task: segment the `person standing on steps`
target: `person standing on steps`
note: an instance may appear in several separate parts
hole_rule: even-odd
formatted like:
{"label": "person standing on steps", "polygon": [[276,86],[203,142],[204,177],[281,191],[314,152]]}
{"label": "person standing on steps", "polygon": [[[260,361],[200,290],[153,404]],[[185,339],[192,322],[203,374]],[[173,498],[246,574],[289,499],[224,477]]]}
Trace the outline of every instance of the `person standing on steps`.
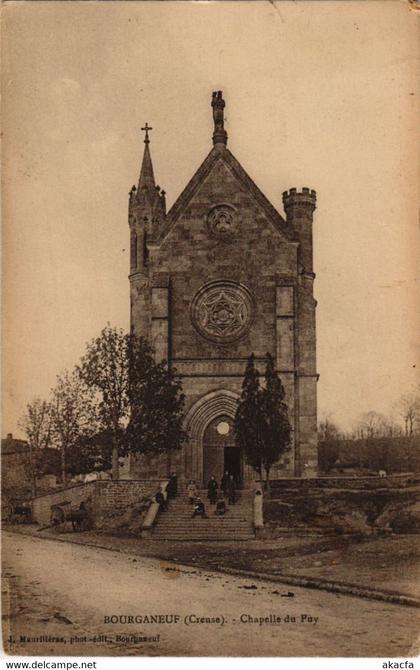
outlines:
{"label": "person standing on steps", "polygon": [[223,475],[221,481],[221,490],[222,490],[224,495],[226,496],[227,494],[227,485],[229,478],[229,471],[226,470]]}
{"label": "person standing on steps", "polygon": [[236,502],[236,486],[235,481],[233,475],[229,475],[229,477],[227,483],[227,487],[228,501],[229,505],[237,503]]}
{"label": "person standing on steps", "polygon": [[192,504],[197,496],[197,487],[194,480],[190,480],[190,481],[187,487],[187,494],[189,501],[190,504]]}
{"label": "person standing on steps", "polygon": [[217,482],[214,475],[212,475],[208,483],[208,497],[211,505],[216,503],[218,486]]}
{"label": "person standing on steps", "polygon": [[175,498],[177,495],[178,489],[177,476],[175,472],[173,472],[170,477],[166,490],[167,491],[168,499]]}
{"label": "person standing on steps", "polygon": [[254,497],[254,529],[260,529],[264,527],[263,514],[263,499],[262,492],[260,489],[256,489]]}

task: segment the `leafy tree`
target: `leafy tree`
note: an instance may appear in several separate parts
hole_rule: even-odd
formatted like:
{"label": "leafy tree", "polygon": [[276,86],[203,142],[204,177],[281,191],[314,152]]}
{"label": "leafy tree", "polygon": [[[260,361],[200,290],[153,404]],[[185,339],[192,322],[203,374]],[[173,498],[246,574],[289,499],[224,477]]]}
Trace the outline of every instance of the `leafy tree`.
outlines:
{"label": "leafy tree", "polygon": [[119,456],[123,448],[122,437],[125,423],[128,417],[129,401],[128,389],[129,377],[129,368],[128,364],[129,356],[130,336],[121,329],[113,328],[108,324],[101,332],[99,336],[90,342],[77,370],[80,377],[90,389],[96,392],[97,398],[98,421],[100,430],[109,431],[112,437],[112,474],[114,480],[119,478]]}
{"label": "leafy tree", "polygon": [[58,449],[50,447],[46,447],[34,453],[35,468],[37,477],[41,477],[44,475],[52,474],[57,477],[61,477],[61,454]]}
{"label": "leafy tree", "polygon": [[19,426],[25,434],[28,440],[29,450],[29,462],[30,468],[31,490],[32,496],[35,496],[37,491],[36,482],[37,471],[36,462],[36,453],[49,446],[51,442],[51,422],[50,405],[44,400],[37,397],[31,402],[27,404],[25,412],[19,422]]}
{"label": "leafy tree", "polygon": [[66,371],[62,376],[58,376],[55,388],[52,391],[50,407],[52,443],[61,451],[61,477],[63,485],[65,485],[68,471],[67,457],[71,456],[72,466],[72,473],[77,463],[81,471],[85,471],[92,464],[92,455],[83,450],[81,441],[82,436],[87,436],[95,432],[95,423],[94,402],[92,389],[85,385],[78,374],[74,373],[70,374]]}
{"label": "leafy tree", "polygon": [[[112,468],[113,436],[112,432],[108,430],[100,430],[93,434],[85,435],[81,435],[75,447],[69,451],[67,460],[68,462],[68,470],[73,476],[76,474],[85,474],[94,471],[110,470]],[[121,446],[124,440],[124,432],[122,428],[118,440]]]}
{"label": "leafy tree", "polygon": [[155,362],[153,350],[145,339],[132,335],[130,342],[130,375],[129,388],[130,418],[126,433],[126,450],[131,453],[136,454],[154,455],[168,453],[168,475],[170,468],[170,456],[172,451],[180,448],[188,437],[183,428],[183,417],[185,401],[185,396],[182,392],[181,380],[174,370],[168,368],[166,361]]}
{"label": "leafy tree", "polygon": [[259,382],[259,374],[255,367],[255,359],[253,353],[248,360],[242,386],[242,393],[238,405],[234,423],[235,434],[238,444],[243,450],[247,462],[260,474],[264,469],[266,476],[267,485],[269,489],[269,474],[273,464],[290,448],[291,434],[291,427],[289,421],[284,389],[275,367],[272,356],[267,353],[266,358],[265,385],[262,389]]}

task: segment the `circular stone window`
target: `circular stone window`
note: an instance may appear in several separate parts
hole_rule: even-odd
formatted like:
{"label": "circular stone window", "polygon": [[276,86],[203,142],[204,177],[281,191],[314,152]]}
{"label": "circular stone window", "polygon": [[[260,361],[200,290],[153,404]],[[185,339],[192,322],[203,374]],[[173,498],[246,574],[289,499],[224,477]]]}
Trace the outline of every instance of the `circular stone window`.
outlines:
{"label": "circular stone window", "polygon": [[194,326],[201,335],[215,342],[223,344],[232,342],[243,336],[249,329],[253,314],[253,303],[251,295],[247,288],[233,281],[222,280],[209,283],[201,288],[194,297],[191,307],[191,316]]}
{"label": "circular stone window", "polygon": [[230,430],[230,426],[228,422],[224,421],[222,421],[217,424],[216,429],[219,434],[224,436],[229,434]]}

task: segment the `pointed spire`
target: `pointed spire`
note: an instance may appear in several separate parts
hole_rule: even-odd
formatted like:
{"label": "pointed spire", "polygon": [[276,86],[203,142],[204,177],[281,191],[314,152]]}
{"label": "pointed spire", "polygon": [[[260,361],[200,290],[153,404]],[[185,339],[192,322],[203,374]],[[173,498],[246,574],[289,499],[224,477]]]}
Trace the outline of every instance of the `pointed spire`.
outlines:
{"label": "pointed spire", "polygon": [[224,112],[225,102],[223,99],[222,91],[216,91],[218,92],[213,92],[211,105],[213,109],[214,130],[213,135],[213,145],[219,144],[226,145],[227,143],[227,133],[224,128]]}
{"label": "pointed spire", "polygon": [[151,198],[154,199],[155,185],[155,181],[152,162],[149,147],[149,141],[147,138],[147,143],[145,139],[145,146],[141,168],[137,192],[138,197],[140,197],[141,193],[146,190]]}
{"label": "pointed spire", "polygon": [[160,226],[164,220],[166,215],[166,208],[164,195],[162,198],[160,186],[155,183],[154,173],[149,145],[150,144],[149,133],[152,129],[147,122],[141,130],[145,133],[144,143],[145,144],[138,185],[137,190],[133,187],[130,193],[129,209],[132,214],[147,232],[149,239],[154,239],[154,236],[159,232]]}

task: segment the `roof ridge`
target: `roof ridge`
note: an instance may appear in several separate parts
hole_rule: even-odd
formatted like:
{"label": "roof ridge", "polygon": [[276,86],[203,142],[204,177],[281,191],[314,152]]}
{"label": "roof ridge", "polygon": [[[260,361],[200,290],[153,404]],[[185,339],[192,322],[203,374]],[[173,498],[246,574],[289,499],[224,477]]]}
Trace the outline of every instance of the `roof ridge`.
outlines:
{"label": "roof ridge", "polygon": [[169,232],[175,223],[181,210],[193,196],[200,183],[209,173],[217,160],[222,159],[232,170],[236,178],[241,182],[245,182],[246,187],[250,190],[255,199],[263,209],[278,231],[291,241],[297,241],[295,232],[287,223],[278,211],[271,203],[261,190],[255,183],[228,148],[220,144],[213,147],[180,194],[173,204],[167,214],[165,226],[163,228],[157,242],[161,242]]}

